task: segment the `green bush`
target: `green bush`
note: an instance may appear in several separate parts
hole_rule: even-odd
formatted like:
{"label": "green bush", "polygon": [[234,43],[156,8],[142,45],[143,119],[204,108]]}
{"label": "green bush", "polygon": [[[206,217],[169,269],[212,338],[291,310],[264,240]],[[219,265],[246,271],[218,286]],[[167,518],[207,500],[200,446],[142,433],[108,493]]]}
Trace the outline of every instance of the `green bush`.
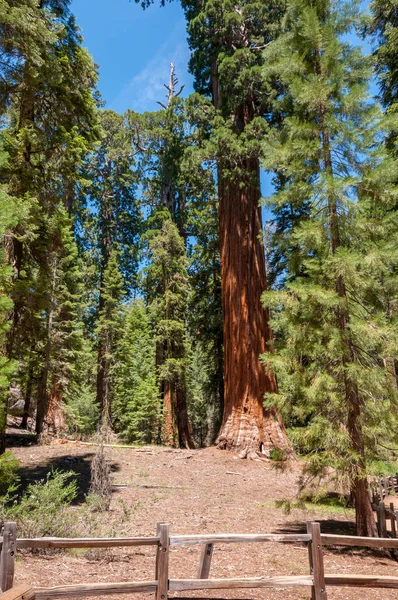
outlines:
{"label": "green bush", "polygon": [[96,402],[95,395],[92,388],[88,385],[83,385],[76,394],[71,394],[68,399],[68,403],[65,407],[67,425],[70,433],[77,435],[79,437],[83,437],[91,435],[96,431],[100,416],[99,406]]}
{"label": "green bush", "polygon": [[2,496],[6,494],[10,491],[14,491],[19,481],[18,473],[19,471],[19,463],[17,459],[11,452],[8,451],[1,455],[0,456],[0,495]]}
{"label": "green bush", "polygon": [[76,474],[72,471],[66,472],[53,471],[47,475],[46,479],[28,485],[26,491],[19,497],[9,493],[1,498],[0,516],[3,521],[15,521],[17,525],[18,537],[32,537],[53,536],[70,537],[74,535],[74,531],[72,515],[67,510],[77,495],[77,485],[75,480],[70,479]]}

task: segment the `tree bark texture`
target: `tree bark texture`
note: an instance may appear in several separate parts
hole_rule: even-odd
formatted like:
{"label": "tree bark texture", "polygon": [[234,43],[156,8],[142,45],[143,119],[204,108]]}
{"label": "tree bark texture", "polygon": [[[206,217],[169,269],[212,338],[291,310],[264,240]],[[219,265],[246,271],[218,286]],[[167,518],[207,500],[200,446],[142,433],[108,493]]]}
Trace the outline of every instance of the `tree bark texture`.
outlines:
{"label": "tree bark texture", "polygon": [[49,395],[47,411],[44,421],[44,425],[43,429],[49,434],[58,435],[66,432],[67,430],[63,408],[63,396],[61,384],[57,380],[53,385]]}
{"label": "tree bark texture", "polygon": [[244,185],[219,178],[219,213],[222,298],[224,325],[224,413],[220,432],[216,442],[219,448],[233,450],[243,458],[256,458],[260,455],[268,456],[273,448],[290,448],[281,418],[275,410],[265,411],[263,407],[264,393],[277,391],[277,383],[274,375],[266,371],[260,361],[260,355],[268,350],[267,344],[271,336],[268,311],[261,306],[261,294],[266,288],[265,257],[260,239],[261,229],[259,162],[257,158],[246,159],[241,166],[246,174]]}
{"label": "tree bark texture", "polygon": [[162,384],[163,408],[162,419],[162,443],[167,446],[176,447],[177,443],[175,432],[174,414],[172,392],[172,387],[169,381],[164,381]]}

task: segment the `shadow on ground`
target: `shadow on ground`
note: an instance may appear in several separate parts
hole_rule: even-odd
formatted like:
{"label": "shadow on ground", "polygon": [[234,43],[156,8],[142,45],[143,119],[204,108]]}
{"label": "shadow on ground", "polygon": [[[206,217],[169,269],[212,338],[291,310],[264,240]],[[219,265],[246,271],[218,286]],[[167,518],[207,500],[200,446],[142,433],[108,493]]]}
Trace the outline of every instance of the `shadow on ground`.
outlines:
{"label": "shadow on ground", "polygon": [[[309,519],[320,523],[321,533],[327,534],[346,535],[355,535],[355,524],[350,521],[334,519]],[[306,533],[306,523],[301,521],[285,523],[278,528],[276,532],[285,534],[292,533]]]}
{"label": "shadow on ground", "polygon": [[[352,555],[369,556],[376,557],[380,559],[390,558],[398,562],[398,551],[391,549],[382,549],[361,547],[349,546],[329,546],[325,546],[329,553],[343,555]],[[321,533],[326,534],[345,535],[356,536],[355,525],[352,521],[346,521],[335,519],[312,519],[320,524]],[[282,534],[299,534],[306,533],[306,523],[300,522],[293,522],[289,523],[284,523],[279,527],[275,529],[275,533]]]}
{"label": "shadow on ground", "polygon": [[6,434],[6,448],[19,447],[25,447],[35,445],[37,445],[37,435],[28,431],[24,430],[20,432],[14,427],[11,431]]}
{"label": "shadow on ground", "polygon": [[[83,503],[89,491],[91,471],[90,472],[91,462],[96,450],[77,456],[65,455],[54,457],[35,465],[22,467],[20,470],[21,486],[21,492],[23,492],[29,484],[36,481],[45,480],[50,472],[55,471],[65,472],[72,471],[76,474],[77,487],[78,493],[76,498],[72,504],[78,505]],[[117,462],[110,463],[111,473],[115,473],[121,469]]]}

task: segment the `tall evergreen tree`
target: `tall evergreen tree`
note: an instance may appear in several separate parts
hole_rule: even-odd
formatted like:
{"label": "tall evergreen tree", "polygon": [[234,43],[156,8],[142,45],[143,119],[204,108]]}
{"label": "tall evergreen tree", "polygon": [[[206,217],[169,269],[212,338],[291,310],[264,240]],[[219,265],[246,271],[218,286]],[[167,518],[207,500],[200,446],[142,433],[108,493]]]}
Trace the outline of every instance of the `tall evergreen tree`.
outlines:
{"label": "tall evergreen tree", "polygon": [[[96,82],[96,72],[90,56],[81,45],[81,37],[69,9],[69,1],[50,0],[35,4],[27,0],[19,3],[5,2],[1,4],[0,50],[2,57],[1,109],[5,115],[5,126],[2,130],[2,139],[9,158],[2,167],[0,175],[2,181],[7,182],[9,191],[14,197],[23,199],[25,206],[30,206],[31,218],[39,235],[30,235],[22,220],[13,233],[10,243],[6,247],[8,264],[13,268],[13,284],[10,290],[13,306],[6,350],[9,358],[17,359],[19,366],[18,379],[32,381],[30,364],[24,364],[25,359],[40,336],[50,340],[52,295],[43,285],[54,265],[47,262],[58,242],[51,238],[52,220],[60,205],[69,205],[73,191],[73,181],[85,152],[91,147],[99,132],[93,88]],[[47,379],[49,349],[47,345],[42,357],[43,373],[40,377],[39,396],[45,398],[44,383]],[[47,240],[49,247],[43,248],[43,240]]]}
{"label": "tall evergreen tree", "polygon": [[194,447],[191,431],[188,421],[187,406],[186,371],[187,362],[186,351],[186,317],[188,288],[187,271],[187,262],[184,242],[175,224],[171,221],[169,213],[163,209],[159,213],[161,228],[152,232],[149,247],[150,266],[147,268],[145,284],[155,324],[157,341],[157,352],[162,352],[162,358],[156,362],[159,366],[159,377],[162,384],[162,426],[161,437],[164,444],[175,446]]}
{"label": "tall evergreen tree", "polygon": [[[201,132],[195,119],[195,102],[181,100],[178,96],[180,91],[172,63],[166,104],[161,103],[163,110],[153,113],[138,114],[129,111],[128,118],[134,141],[134,147],[137,154],[138,168],[143,189],[143,202],[151,212],[148,221],[149,236],[151,236],[151,223],[155,223],[154,228],[160,228],[157,216],[164,213],[158,209],[163,209],[176,225],[184,243],[185,255],[190,254],[192,249],[191,239],[201,231],[201,241],[205,244],[210,242],[208,221],[201,230],[200,215],[205,214],[204,207],[212,198],[214,208],[214,179],[212,171],[203,163],[201,153],[195,151],[200,139]],[[168,436],[173,443],[187,438],[188,425],[185,421],[188,410],[186,403],[190,396],[184,393],[179,396],[178,408],[181,412],[181,419],[176,419],[176,424],[182,428],[178,436]],[[167,358],[166,340],[159,337],[156,358],[159,373],[164,369],[163,361]],[[211,265],[208,272],[197,270],[197,289],[204,285],[212,267]],[[166,405],[170,404],[170,399],[163,397],[171,391],[163,378],[160,382],[161,394]],[[178,357],[185,362],[189,358],[183,359],[182,355]],[[185,352],[185,344],[179,349]],[[198,247],[193,253],[199,255]],[[222,361],[217,366],[222,368]],[[171,429],[170,423],[166,428]]]}
{"label": "tall evergreen tree", "polygon": [[194,241],[190,246],[188,252],[189,262],[188,271],[190,287],[188,325],[190,334],[191,358],[188,373],[189,400],[188,405],[193,431],[200,445],[209,445],[214,443],[220,426],[223,412],[224,389],[223,370],[223,331],[221,297],[221,275],[218,232],[218,208],[215,196],[209,193],[192,207],[188,214],[188,229]]}
{"label": "tall evergreen tree", "polygon": [[[278,130],[271,131],[268,136],[265,166],[284,175],[284,184],[270,201],[279,209],[309,213],[309,218],[299,220],[288,233],[289,247],[294,248],[294,259],[289,259],[285,291],[265,294],[265,303],[275,309],[274,327],[282,342],[282,348],[276,356],[264,355],[264,361],[272,363],[279,378],[281,408],[297,426],[295,437],[298,447],[309,454],[310,475],[326,475],[331,467],[346,480],[354,498],[358,535],[377,535],[369,494],[367,475],[370,461],[381,454],[376,442],[381,423],[396,418],[397,390],[385,366],[386,353],[390,356],[397,341],[396,314],[386,315],[386,305],[382,299],[395,295],[396,250],[387,250],[381,239],[392,234],[391,201],[394,196],[388,192],[394,169],[390,161],[378,153],[380,124],[377,108],[370,102],[367,90],[370,74],[370,62],[359,49],[341,40],[360,22],[357,4],[343,5],[323,1],[289,0],[284,23],[285,33],[265,50],[268,75],[279,78],[286,92],[277,102],[289,102],[291,111]],[[268,400],[273,405],[276,399],[271,395]]]}
{"label": "tall evergreen tree", "polygon": [[376,61],[376,71],[378,75],[381,89],[381,99],[384,106],[395,112],[398,100],[398,69],[397,65],[398,51],[398,14],[396,0],[373,0],[370,6],[372,13],[372,19],[370,30],[377,45],[375,53]]}
{"label": "tall evergreen tree", "polygon": [[194,75],[196,90],[212,98],[217,115],[213,122],[211,142],[209,153],[217,159],[219,207],[219,220],[224,338],[224,414],[218,441],[219,448],[235,449],[243,457],[256,457],[260,454],[269,455],[271,448],[287,447],[288,443],[281,418],[273,407],[264,412],[263,401],[265,392],[276,391],[276,381],[272,373],[266,373],[258,358],[267,348],[271,335],[268,323],[268,312],[261,307],[260,295],[266,287],[264,250],[260,241],[261,224],[259,155],[261,151],[259,142],[269,110],[268,96],[262,75],[263,49],[276,36],[283,8],[281,3],[276,1],[234,2],[230,0],[206,0],[200,3],[189,0],[181,0],[186,15],[191,52],[190,69]]}
{"label": "tall evergreen tree", "polygon": [[112,250],[110,255],[102,278],[100,294],[102,299],[98,314],[96,336],[97,334],[99,352],[98,359],[99,374],[101,375],[101,403],[98,403],[101,409],[102,430],[105,432],[111,427],[113,386],[112,385],[112,368],[114,363],[117,343],[122,331],[122,321],[120,311],[121,305],[121,301],[124,295],[124,282],[123,277],[120,271],[116,251]]}
{"label": "tall evergreen tree", "polygon": [[[92,285],[98,297],[98,303],[95,312],[99,316],[107,313],[105,297],[107,293],[105,278],[111,256],[117,263],[117,269],[122,278],[125,293],[130,294],[136,285],[141,215],[136,196],[136,175],[134,171],[134,153],[131,147],[131,141],[128,128],[124,124],[124,117],[112,111],[101,111],[101,120],[103,128],[103,137],[98,149],[87,157],[80,176],[80,221],[83,232],[80,238],[81,249],[91,256],[94,272]],[[100,335],[97,339],[98,343],[97,402],[101,411],[105,410],[109,398],[110,367],[112,362],[109,357],[110,347],[104,347],[105,337]]]}

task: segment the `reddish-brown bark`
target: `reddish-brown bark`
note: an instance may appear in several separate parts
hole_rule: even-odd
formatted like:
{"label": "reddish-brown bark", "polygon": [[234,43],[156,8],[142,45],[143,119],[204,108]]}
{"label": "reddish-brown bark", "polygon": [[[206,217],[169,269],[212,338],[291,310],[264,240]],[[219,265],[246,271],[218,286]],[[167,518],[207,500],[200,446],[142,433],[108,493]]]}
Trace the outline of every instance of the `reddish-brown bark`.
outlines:
{"label": "reddish-brown bark", "polygon": [[268,313],[261,305],[261,294],[266,288],[266,280],[264,250],[260,240],[261,226],[259,163],[258,158],[246,159],[241,166],[245,173],[245,182],[230,182],[219,180],[219,215],[223,313],[224,319],[224,411],[221,429],[216,443],[218,447],[237,451],[241,457],[255,458],[262,454],[267,456],[272,448],[288,448],[289,444],[282,421],[275,410],[264,411],[263,404],[265,392],[276,392],[277,386],[275,376],[265,370],[259,356],[268,350],[267,345],[271,335],[268,323]]}
{"label": "reddish-brown bark", "polygon": [[44,421],[43,428],[47,433],[57,435],[63,433],[67,430],[63,408],[63,397],[61,384],[55,381],[50,392],[47,410]]}
{"label": "reddish-brown bark", "polygon": [[162,386],[163,390],[163,403],[162,426],[162,443],[168,446],[176,447],[176,441],[174,433],[174,415],[172,393],[172,389],[170,384],[168,381],[164,381]]}

